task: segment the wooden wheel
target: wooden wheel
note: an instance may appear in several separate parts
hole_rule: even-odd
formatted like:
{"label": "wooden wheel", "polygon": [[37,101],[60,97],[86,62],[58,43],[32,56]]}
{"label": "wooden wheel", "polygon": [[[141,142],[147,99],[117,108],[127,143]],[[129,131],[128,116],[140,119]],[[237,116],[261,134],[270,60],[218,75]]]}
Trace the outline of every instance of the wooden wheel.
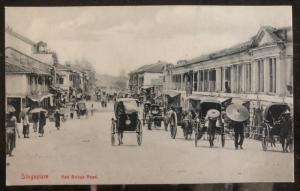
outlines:
{"label": "wooden wheel", "polygon": [[222,148],[224,148],[225,144],[225,140],[224,127],[222,127],[221,132],[221,140]]}
{"label": "wooden wheel", "polygon": [[115,138],[116,132],[115,123],[114,119],[112,119],[111,130],[111,143],[113,147],[115,144]]}
{"label": "wooden wheel", "polygon": [[267,149],[267,136],[268,138],[267,128],[265,124],[263,125],[262,134],[262,147],[263,151],[266,151]]}
{"label": "wooden wheel", "polygon": [[142,131],[141,124],[139,121],[137,127],[136,133],[137,131],[137,142],[140,147],[142,143]]}
{"label": "wooden wheel", "polygon": [[195,141],[194,139],[195,143],[195,147],[197,147],[198,138],[199,128],[199,123],[197,123],[194,131],[195,133]]}
{"label": "wooden wheel", "polygon": [[170,128],[171,138],[175,139],[176,138],[177,130],[177,116],[175,112],[173,112],[171,116],[170,123]]}

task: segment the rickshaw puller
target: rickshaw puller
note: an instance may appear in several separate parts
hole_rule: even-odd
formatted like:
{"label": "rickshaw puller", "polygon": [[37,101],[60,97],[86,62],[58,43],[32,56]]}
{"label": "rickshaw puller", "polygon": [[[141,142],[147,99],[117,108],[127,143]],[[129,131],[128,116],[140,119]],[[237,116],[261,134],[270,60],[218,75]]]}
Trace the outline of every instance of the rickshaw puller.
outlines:
{"label": "rickshaw puller", "polygon": [[234,129],[235,137],[235,149],[238,149],[238,146],[240,146],[240,149],[244,149],[243,148],[242,144],[243,146],[244,136],[244,132],[245,122],[240,122],[232,121],[230,124],[233,129]]}

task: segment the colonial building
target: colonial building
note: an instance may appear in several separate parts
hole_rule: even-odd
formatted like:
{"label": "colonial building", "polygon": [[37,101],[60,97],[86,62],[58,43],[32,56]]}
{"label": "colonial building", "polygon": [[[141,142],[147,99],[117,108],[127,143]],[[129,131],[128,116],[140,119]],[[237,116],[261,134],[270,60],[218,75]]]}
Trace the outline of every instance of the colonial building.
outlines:
{"label": "colonial building", "polygon": [[53,95],[56,95],[57,91],[53,92],[51,87],[55,85],[56,78],[54,60],[52,54],[49,60],[49,54],[42,54],[47,49],[46,44],[42,42],[36,43],[24,36],[14,31],[8,26],[5,27],[5,61],[6,95],[6,103],[14,106],[17,114],[21,111],[22,107],[42,107],[47,109],[56,106],[55,102],[53,100]]}
{"label": "colonial building", "polygon": [[158,92],[158,89],[162,89],[163,83],[163,70],[165,66],[170,65],[170,64],[166,62],[158,61],[159,62],[153,64],[145,65],[129,73],[129,90],[134,94],[138,94],[142,93],[143,89],[147,89],[153,87],[154,87],[154,91]]}
{"label": "colonial building", "polygon": [[53,106],[52,94],[48,91],[52,83],[52,79],[51,74],[52,67],[47,64],[33,58],[29,56],[10,47],[7,47],[5,50],[6,59],[5,60],[5,65],[6,99],[6,103],[14,106],[16,110],[16,114],[19,114],[23,107],[42,107],[47,109]]}
{"label": "colonial building", "polygon": [[[164,70],[164,74],[165,82],[164,89],[180,92],[183,100],[190,95],[195,94],[204,96],[233,97],[233,100],[250,100],[253,107],[257,103],[264,105],[270,102],[283,102],[288,103],[292,108],[293,104],[293,56],[292,27],[279,28],[277,29],[269,26],[265,26],[260,28],[257,34],[247,41],[232,47],[188,60],[180,60],[175,66],[170,66]],[[186,106],[185,101],[182,103]]]}

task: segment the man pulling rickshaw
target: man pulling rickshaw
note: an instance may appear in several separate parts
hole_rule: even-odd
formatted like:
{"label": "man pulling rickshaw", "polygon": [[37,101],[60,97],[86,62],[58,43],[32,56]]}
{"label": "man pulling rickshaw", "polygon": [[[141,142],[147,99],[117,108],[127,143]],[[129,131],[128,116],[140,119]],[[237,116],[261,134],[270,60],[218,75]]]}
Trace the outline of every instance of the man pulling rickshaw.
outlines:
{"label": "man pulling rickshaw", "polygon": [[228,106],[226,110],[226,116],[230,119],[229,123],[229,127],[234,129],[235,137],[234,141],[235,147],[235,149],[238,149],[240,146],[240,149],[243,149],[244,133],[246,122],[249,118],[249,116],[250,116],[248,111],[247,108],[242,105],[238,104],[232,104]]}
{"label": "man pulling rickshaw", "polygon": [[220,112],[218,110],[214,109],[210,109],[207,113],[206,117],[205,118],[205,123],[207,123],[207,132],[209,136],[209,141],[210,147],[213,147],[214,145],[214,141],[217,128],[217,123],[219,124],[223,123],[222,122],[220,115]]}

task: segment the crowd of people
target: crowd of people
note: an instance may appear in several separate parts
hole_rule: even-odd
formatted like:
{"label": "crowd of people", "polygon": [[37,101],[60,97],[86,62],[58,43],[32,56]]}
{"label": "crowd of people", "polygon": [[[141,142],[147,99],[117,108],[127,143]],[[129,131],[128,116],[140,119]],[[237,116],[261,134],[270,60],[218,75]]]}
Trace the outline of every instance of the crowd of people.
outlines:
{"label": "crowd of people", "polygon": [[17,137],[21,139],[21,135],[18,128],[18,121],[17,117],[19,117],[19,121],[22,127],[22,134],[24,139],[30,138],[30,133],[32,136],[32,132],[30,132],[31,126],[34,133],[38,133],[38,137],[45,137],[45,132],[44,128],[47,123],[47,118],[52,118],[54,122],[54,127],[59,131],[61,127],[61,122],[66,121],[66,115],[70,113],[70,119],[74,119],[76,114],[78,119],[82,116],[88,117],[89,113],[93,116],[94,110],[94,105],[92,102],[89,108],[85,105],[85,101],[82,100],[83,106],[81,106],[79,102],[73,102],[70,108],[65,107],[63,111],[62,108],[55,110],[53,114],[48,114],[47,110],[40,108],[23,108],[19,115],[20,116],[16,116],[16,111],[13,106],[9,106],[10,110],[6,114],[6,119],[5,123],[6,129],[6,153],[9,157],[13,157],[13,151],[16,146],[16,141]]}

